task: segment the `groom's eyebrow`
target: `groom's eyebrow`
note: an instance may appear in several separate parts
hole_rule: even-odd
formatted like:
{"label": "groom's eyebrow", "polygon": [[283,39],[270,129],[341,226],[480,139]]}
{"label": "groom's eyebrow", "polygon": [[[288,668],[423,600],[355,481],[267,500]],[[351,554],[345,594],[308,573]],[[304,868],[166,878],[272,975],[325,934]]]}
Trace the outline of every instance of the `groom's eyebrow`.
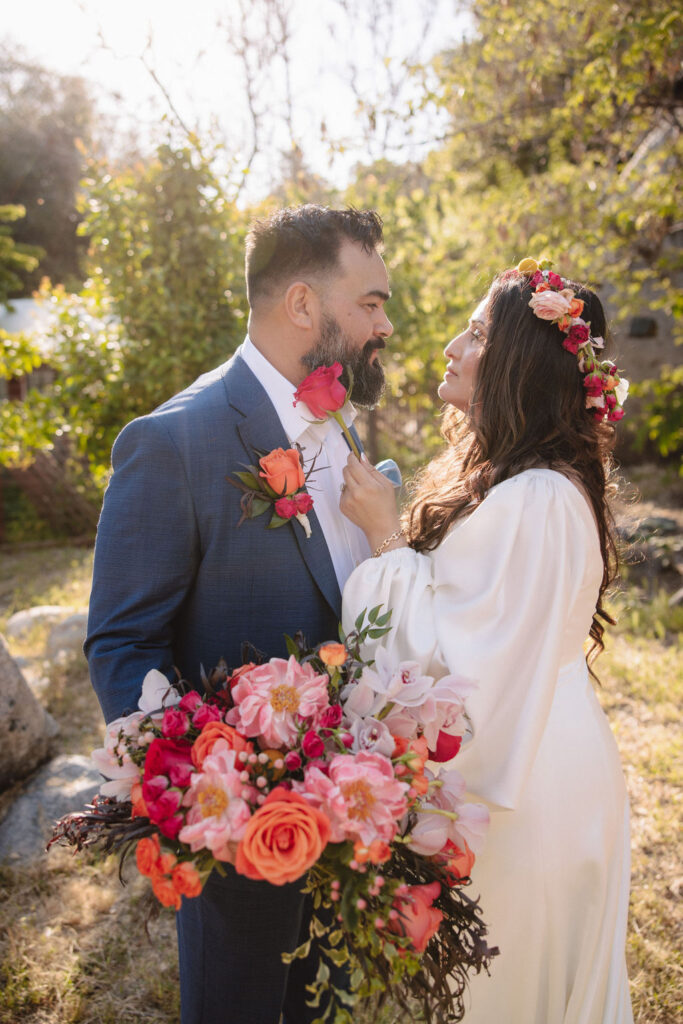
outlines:
{"label": "groom's eyebrow", "polygon": [[384,302],[388,301],[391,296],[391,292],[386,292],[382,290],[378,289],[374,289],[364,294],[363,298],[374,297],[378,297]]}

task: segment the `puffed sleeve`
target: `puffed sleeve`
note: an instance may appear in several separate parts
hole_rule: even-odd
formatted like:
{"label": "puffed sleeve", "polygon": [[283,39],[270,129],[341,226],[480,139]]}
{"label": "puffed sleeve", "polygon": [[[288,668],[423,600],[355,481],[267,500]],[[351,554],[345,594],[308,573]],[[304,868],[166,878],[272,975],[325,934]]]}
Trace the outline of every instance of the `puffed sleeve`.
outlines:
{"label": "puffed sleeve", "polygon": [[525,472],[495,487],[473,513],[451,530],[437,550],[426,555],[402,548],[361,564],[350,577],[344,592],[343,626],[349,629],[360,609],[381,603],[392,608],[392,631],[381,641],[396,660],[417,659],[428,674],[458,673],[477,681],[477,689],[466,701],[474,735],[458,756],[457,767],[465,774],[470,792],[497,806],[515,808],[535,758],[553,698],[560,665],[581,654],[598,591],[602,566],[596,528],[586,501],[573,484],[555,472],[538,470]]}

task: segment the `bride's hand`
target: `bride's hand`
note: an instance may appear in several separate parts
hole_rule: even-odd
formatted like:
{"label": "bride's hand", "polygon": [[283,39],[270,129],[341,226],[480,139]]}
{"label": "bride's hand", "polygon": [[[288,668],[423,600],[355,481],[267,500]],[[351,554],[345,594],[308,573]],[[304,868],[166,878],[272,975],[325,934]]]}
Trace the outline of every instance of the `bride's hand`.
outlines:
{"label": "bride's hand", "polygon": [[344,515],[363,530],[373,551],[389,536],[401,528],[396,505],[396,494],[393,485],[364,458],[360,462],[355,455],[350,455],[343,472],[344,478],[344,485],[340,501],[340,509]]}

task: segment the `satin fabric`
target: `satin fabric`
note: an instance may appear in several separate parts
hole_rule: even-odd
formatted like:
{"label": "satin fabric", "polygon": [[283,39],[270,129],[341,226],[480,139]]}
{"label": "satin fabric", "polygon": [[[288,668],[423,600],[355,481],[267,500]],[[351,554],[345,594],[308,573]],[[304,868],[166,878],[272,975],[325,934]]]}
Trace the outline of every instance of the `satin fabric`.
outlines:
{"label": "satin fabric", "polygon": [[429,675],[457,672],[477,681],[477,691],[467,700],[473,734],[451,766],[463,772],[471,798],[488,803],[492,819],[485,847],[473,868],[471,893],[479,893],[491,943],[501,948],[488,976],[473,978],[466,1024],[630,1024],[632,1017],[624,952],[628,907],[630,862],[628,802],[616,744],[588,678],[583,652],[599,590],[602,568],[597,529],[585,497],[567,478],[551,470],[533,469],[500,484],[428,554],[401,548],[361,564],[344,588],[343,621],[348,630],[361,610],[381,603],[392,609],[392,630],[381,642],[396,660],[416,660]]}

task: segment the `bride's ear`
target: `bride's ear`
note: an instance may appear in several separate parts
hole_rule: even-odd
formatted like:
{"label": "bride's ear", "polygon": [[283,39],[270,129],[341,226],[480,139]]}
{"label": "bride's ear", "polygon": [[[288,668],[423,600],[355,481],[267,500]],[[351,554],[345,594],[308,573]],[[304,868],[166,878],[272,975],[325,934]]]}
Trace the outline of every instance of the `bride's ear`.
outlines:
{"label": "bride's ear", "polygon": [[314,330],[318,321],[319,309],[319,302],[315,293],[307,283],[298,281],[290,285],[285,294],[284,305],[286,313],[291,322],[297,327],[304,330]]}

